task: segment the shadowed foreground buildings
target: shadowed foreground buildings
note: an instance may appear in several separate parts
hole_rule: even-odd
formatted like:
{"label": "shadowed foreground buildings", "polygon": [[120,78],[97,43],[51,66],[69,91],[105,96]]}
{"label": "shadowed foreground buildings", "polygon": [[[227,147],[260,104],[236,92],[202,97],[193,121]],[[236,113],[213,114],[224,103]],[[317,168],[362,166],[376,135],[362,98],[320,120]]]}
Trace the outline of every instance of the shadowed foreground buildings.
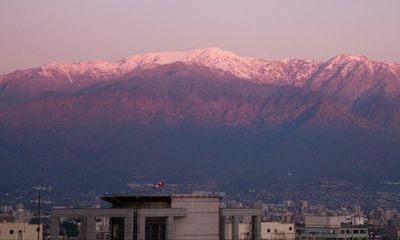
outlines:
{"label": "shadowed foreground buildings", "polygon": [[[222,198],[222,194],[213,194],[201,192],[196,192],[192,194],[118,196],[107,196],[100,198],[112,204],[112,208],[103,208],[95,209],[91,208],[83,209],[53,209],[51,220],[51,240],[58,239],[60,230],[60,218],[81,218],[81,228],[80,239],[89,240],[95,240],[96,236],[95,229],[96,218],[105,217],[110,219],[110,234],[112,240],[173,240],[171,239],[184,240],[194,239],[201,240],[224,240],[230,238],[235,239],[239,239],[239,218],[244,217],[248,217],[251,221],[249,227],[249,239],[256,240],[261,240],[261,226],[262,210],[258,209],[244,209],[220,208],[220,202]],[[228,231],[226,222],[230,222]]]}
{"label": "shadowed foreground buildings", "polygon": [[23,222],[3,222],[1,223],[0,224],[0,239],[3,240],[34,240],[32,239],[38,240],[42,240],[43,233],[42,232],[43,228],[41,224],[39,228],[40,230],[39,235],[37,231],[38,225],[35,224],[31,224]]}
{"label": "shadowed foreground buildings", "polygon": [[[288,224],[277,222],[261,222],[261,240],[294,240],[295,238],[294,223],[288,223]],[[246,240],[250,239],[251,235],[251,224],[244,222],[239,224],[239,233],[238,240]],[[231,234],[232,230],[232,224],[227,222],[226,226],[229,231],[225,231],[227,239],[233,239]]]}
{"label": "shadowed foreground buildings", "polygon": [[313,239],[326,240],[368,240],[368,228],[362,225],[356,226],[343,224],[343,216],[305,216],[304,227],[298,227],[296,230],[296,239],[303,240]]}

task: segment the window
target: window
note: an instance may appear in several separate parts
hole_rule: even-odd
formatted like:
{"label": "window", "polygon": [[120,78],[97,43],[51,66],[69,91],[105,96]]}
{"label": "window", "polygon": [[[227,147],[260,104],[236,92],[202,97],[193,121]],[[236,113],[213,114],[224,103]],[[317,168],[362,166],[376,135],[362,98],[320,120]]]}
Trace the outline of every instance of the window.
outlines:
{"label": "window", "polygon": [[14,231],[12,230],[9,231],[10,234],[14,234]]}
{"label": "window", "polygon": [[267,229],[267,231],[269,234],[271,230],[269,229]]}
{"label": "window", "polygon": [[17,236],[17,240],[22,240],[23,239],[23,235],[21,230],[19,230]]}
{"label": "window", "polygon": [[292,231],[292,227],[289,227],[289,231]]}
{"label": "window", "polygon": [[357,230],[354,230],[353,232],[354,234],[358,234],[359,232],[358,228]]}

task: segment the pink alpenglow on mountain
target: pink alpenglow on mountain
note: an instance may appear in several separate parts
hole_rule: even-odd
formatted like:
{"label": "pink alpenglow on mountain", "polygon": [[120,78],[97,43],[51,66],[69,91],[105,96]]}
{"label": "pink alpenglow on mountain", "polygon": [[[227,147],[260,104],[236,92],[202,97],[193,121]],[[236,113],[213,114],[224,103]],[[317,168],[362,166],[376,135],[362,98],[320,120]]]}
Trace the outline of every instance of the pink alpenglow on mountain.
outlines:
{"label": "pink alpenglow on mountain", "polygon": [[1,183],[10,186],[16,182],[38,182],[50,180],[56,184],[73,183],[77,185],[91,181],[95,185],[105,180],[104,176],[114,176],[107,180],[122,185],[132,181],[132,176],[156,176],[162,179],[202,179],[206,181],[210,179],[261,182],[267,179],[278,180],[289,171],[294,174],[291,178],[307,179],[311,176],[322,179],[328,176],[338,179],[363,179],[369,183],[370,176],[398,178],[400,151],[400,64],[377,62],[361,56],[340,55],[322,62],[303,59],[271,60],[244,57],[215,48],[184,52],[167,52],[136,55],[116,62],[94,61],[75,63],[52,63],[36,68],[15,71],[0,77],[0,135]]}
{"label": "pink alpenglow on mountain", "polygon": [[400,65],[395,63],[386,63],[374,61],[362,56],[339,55],[329,60],[320,62],[304,59],[270,60],[238,56],[234,53],[216,48],[209,48],[183,52],[165,52],[136,55],[112,63],[103,60],[75,63],[52,63],[36,68],[15,71],[0,77],[0,98],[3,106],[0,110],[0,116],[3,121],[28,121],[50,121],[63,122],[70,118],[80,122],[119,121],[152,125],[157,119],[169,124],[178,125],[185,121],[192,121],[200,124],[211,123],[232,126],[263,126],[269,128],[294,124],[299,127],[350,128],[400,128]]}

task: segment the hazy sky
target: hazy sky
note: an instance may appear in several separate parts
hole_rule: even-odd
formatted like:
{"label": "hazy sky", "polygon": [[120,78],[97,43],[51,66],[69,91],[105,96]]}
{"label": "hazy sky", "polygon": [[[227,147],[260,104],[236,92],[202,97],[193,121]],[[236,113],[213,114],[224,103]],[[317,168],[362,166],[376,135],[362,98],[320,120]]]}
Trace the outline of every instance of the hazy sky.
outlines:
{"label": "hazy sky", "polygon": [[400,62],[400,0],[307,0],[277,1],[191,0],[172,1],[164,0],[155,1],[145,0],[141,1],[97,0],[90,1],[74,0],[57,1],[53,0],[0,0],[0,73],[4,73],[17,69],[36,66],[55,61],[75,61],[99,59],[116,60],[134,54],[154,51],[185,50],[215,46],[224,49],[233,51],[241,55],[274,59],[281,58],[303,57],[317,59],[326,59],[341,53],[360,54],[379,60]]}

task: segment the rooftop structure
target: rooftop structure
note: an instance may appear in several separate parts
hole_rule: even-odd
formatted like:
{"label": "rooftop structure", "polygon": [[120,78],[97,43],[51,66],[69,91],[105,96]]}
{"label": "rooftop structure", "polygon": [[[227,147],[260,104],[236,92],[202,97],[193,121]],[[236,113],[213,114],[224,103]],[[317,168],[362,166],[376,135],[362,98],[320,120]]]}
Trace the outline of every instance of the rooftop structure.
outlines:
{"label": "rooftop structure", "polygon": [[368,228],[363,226],[355,226],[343,224],[344,217],[338,216],[309,216],[305,215],[305,226],[296,229],[296,239],[302,240],[303,239],[317,239],[321,240],[336,239],[341,239],[345,240],[349,239],[354,240],[368,240]]}
{"label": "rooftop structure", "polygon": [[238,239],[239,233],[239,217],[251,217],[251,223],[250,239],[255,240],[261,239],[261,221],[262,211],[258,209],[246,209],[220,208],[220,202],[223,197],[221,193],[195,192],[191,194],[171,194],[149,195],[109,195],[101,197],[102,200],[111,203],[112,208],[82,209],[62,209],[58,208],[52,210],[51,225],[51,239],[58,239],[59,235],[59,231],[60,217],[81,218],[81,230],[80,239],[87,240],[95,240],[95,224],[96,218],[102,217],[106,217],[110,219],[110,231],[111,239],[116,240],[188,240],[192,239],[203,240],[224,240],[227,238],[226,221],[232,224],[230,236],[234,239]]}
{"label": "rooftop structure", "polygon": [[23,222],[14,222],[12,223],[0,223],[0,239],[13,240],[11,239],[24,240],[30,240],[34,239],[41,240],[42,238],[42,225],[40,225],[40,230],[39,235],[37,231],[38,225],[31,224]]}

